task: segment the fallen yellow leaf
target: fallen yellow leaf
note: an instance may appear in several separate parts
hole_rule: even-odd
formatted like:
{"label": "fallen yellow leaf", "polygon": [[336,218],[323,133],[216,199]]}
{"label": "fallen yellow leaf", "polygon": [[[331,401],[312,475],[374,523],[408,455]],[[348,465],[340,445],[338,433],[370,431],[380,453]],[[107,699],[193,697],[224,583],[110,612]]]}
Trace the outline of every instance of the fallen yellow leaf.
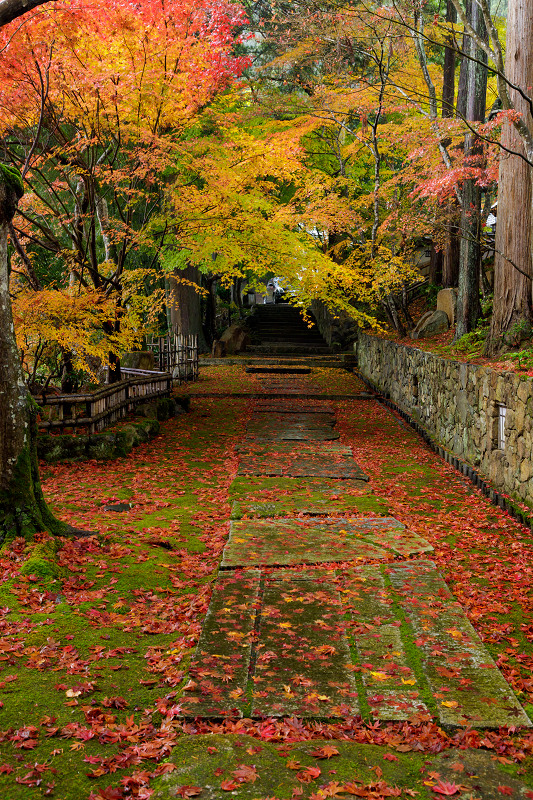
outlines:
{"label": "fallen yellow leaf", "polygon": [[370,673],[374,679],[380,681],[386,680],[390,677],[386,673],[378,671],[371,671],[371,673]]}

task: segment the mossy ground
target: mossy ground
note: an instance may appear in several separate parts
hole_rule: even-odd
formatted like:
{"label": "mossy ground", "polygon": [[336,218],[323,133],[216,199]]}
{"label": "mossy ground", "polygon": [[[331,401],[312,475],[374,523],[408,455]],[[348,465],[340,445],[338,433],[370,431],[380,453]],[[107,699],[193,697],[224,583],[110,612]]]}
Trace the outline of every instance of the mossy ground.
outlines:
{"label": "mossy ground", "polygon": [[[232,499],[278,500],[290,479],[239,478],[228,491],[237,466],[232,444],[242,439],[249,407],[245,400],[195,398],[191,413],[163,424],[161,434],[123,459],[109,462],[47,466],[43,472],[43,488],[57,515],[75,527],[100,531],[96,538],[63,541],[55,563],[60,572],[40,575],[22,568],[32,556],[23,540],[12,541],[0,554],[3,581],[0,590],[0,730],[0,797],[5,800],[50,796],[58,800],[84,800],[106,786],[118,787],[136,772],[156,770],[156,761],[170,754],[182,770],[183,784],[209,782],[217,766],[225,771],[215,779],[224,780],[228,768],[213,735],[184,738],[168,710],[181,691],[193,648],[198,638],[222,551],[227,538]],[[367,501],[377,514],[391,514],[435,546],[434,561],[526,709],[533,699],[533,603],[530,532],[493,507],[458,474],[429,451],[416,435],[375,402],[364,400],[338,403],[343,442],[353,445],[357,462],[370,477],[374,496],[365,490],[352,496],[360,514],[368,511],[357,504]],[[377,765],[387,783],[416,791],[421,799],[433,795],[423,781],[429,776],[433,742],[420,727],[420,744],[425,753],[403,752],[395,746],[333,742],[342,754],[324,762],[308,755],[317,742],[282,746],[282,754],[300,748],[295,757],[306,765],[319,765],[321,778],[306,785],[295,778],[296,772],[279,768],[279,798],[290,797],[295,786],[302,787],[304,799],[328,780],[375,780]],[[496,765],[531,783],[531,752],[521,744],[516,758],[509,744],[505,748],[507,763]],[[331,487],[310,489],[294,478],[294,499],[337,502]],[[98,774],[101,759],[123,759],[134,747],[142,751],[138,759],[111,773]],[[192,756],[216,745],[207,765],[192,771]],[[271,783],[243,785],[253,790],[249,797],[269,797]],[[131,501],[132,509],[120,514],[104,510],[105,503]],[[252,391],[252,379],[239,367],[234,379]],[[227,765],[247,763],[246,742]],[[258,725],[253,746],[275,747],[256,738],[272,735]],[[312,725],[302,729],[302,736],[321,736]],[[369,727],[363,734],[370,743],[379,735]],[[52,782],[53,794],[45,795]]]}
{"label": "mossy ground", "polygon": [[[155,710],[157,699],[181,688],[192,646],[198,635],[217,568],[230,511],[226,493],[234,471],[231,449],[234,436],[239,436],[244,405],[240,400],[216,402],[197,401],[191,413],[162,424],[162,432],[154,441],[140,446],[129,457],[110,462],[48,466],[43,469],[43,487],[56,515],[71,524],[100,532],[95,538],[62,541],[56,558],[55,541],[46,538],[28,547],[21,539],[8,544],[1,553],[4,580],[0,592],[3,626],[0,661],[0,729],[20,732],[20,742],[12,734],[0,737],[0,797],[6,800],[45,795],[48,783],[56,783],[52,796],[67,800],[81,800],[112,781],[108,775],[89,779],[96,758],[110,758],[125,748],[117,732],[121,726],[159,727],[163,716]],[[31,788],[15,781],[30,774],[35,763],[44,765],[40,784]],[[123,514],[104,510],[104,505],[118,501],[129,501],[133,507]],[[101,716],[101,726],[93,724]]]}
{"label": "mossy ground", "polygon": [[[429,787],[424,786],[421,776],[425,759],[420,755],[395,753],[387,748],[343,742],[319,741],[279,745],[266,742],[259,742],[251,737],[242,735],[213,735],[202,737],[185,737],[178,745],[172,756],[172,763],[177,765],[177,770],[158,780],[154,797],[158,800],[170,800],[177,786],[190,785],[204,787],[201,797],[219,799],[224,793],[221,788],[223,782],[235,780],[232,773],[244,764],[257,774],[253,782],[238,784],[233,791],[229,790],[227,794],[240,800],[259,798],[273,798],[287,800],[296,796],[306,799],[318,792],[321,786],[336,782],[340,785],[357,781],[360,789],[382,780],[390,788],[409,789],[416,787],[420,800],[431,797]],[[329,758],[312,754],[332,744],[337,752]]]}

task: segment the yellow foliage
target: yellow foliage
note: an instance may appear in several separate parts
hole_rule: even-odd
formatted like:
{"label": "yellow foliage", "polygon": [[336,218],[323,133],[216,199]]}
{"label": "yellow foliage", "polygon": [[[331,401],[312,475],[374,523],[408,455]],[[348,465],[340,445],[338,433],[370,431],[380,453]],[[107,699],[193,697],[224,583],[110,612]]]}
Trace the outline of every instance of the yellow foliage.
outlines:
{"label": "yellow foliage", "polygon": [[[29,375],[33,374],[35,364],[53,356],[58,349],[71,352],[74,369],[86,372],[94,377],[99,366],[108,366],[110,355],[119,356],[139,346],[146,328],[144,320],[148,299],[132,294],[127,309],[117,309],[115,298],[106,298],[103,294],[91,289],[80,291],[78,287],[71,289],[48,288],[38,291],[27,289],[17,293],[13,302],[14,322],[24,370]],[[152,315],[161,306],[162,298],[156,294],[149,301]]]}

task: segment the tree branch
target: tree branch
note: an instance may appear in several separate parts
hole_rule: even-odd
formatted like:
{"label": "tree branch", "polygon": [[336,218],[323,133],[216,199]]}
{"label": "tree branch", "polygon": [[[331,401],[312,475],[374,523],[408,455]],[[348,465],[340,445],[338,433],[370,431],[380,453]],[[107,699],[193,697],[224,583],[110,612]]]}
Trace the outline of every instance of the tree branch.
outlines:
{"label": "tree branch", "polygon": [[49,1],[50,0],[2,0],[0,3],[0,27],[2,27],[31,10]]}

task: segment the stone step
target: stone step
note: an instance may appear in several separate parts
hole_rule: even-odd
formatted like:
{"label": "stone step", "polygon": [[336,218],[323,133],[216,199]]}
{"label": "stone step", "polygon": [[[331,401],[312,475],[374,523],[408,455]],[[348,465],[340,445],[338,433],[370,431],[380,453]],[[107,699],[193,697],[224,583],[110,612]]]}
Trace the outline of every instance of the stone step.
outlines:
{"label": "stone step", "polygon": [[390,566],[386,571],[405,614],[414,631],[415,641],[420,650],[423,668],[431,690],[437,700],[438,713],[441,724],[480,727],[519,726],[531,726],[531,722],[459,605],[431,561],[418,561]]}
{"label": "stone step", "polygon": [[199,363],[200,368],[208,366],[237,365],[289,365],[293,363],[305,364],[311,367],[339,369],[346,369],[342,361],[339,357],[332,354],[318,355],[307,354],[302,357],[297,355],[292,356],[270,356],[250,353],[247,351],[240,356],[236,357],[225,357],[221,358],[201,357]]}
{"label": "stone step", "polygon": [[279,343],[261,344],[263,345],[250,345],[248,349],[251,353],[276,354],[291,354],[289,353],[310,355],[315,354],[326,354],[330,352],[330,348],[326,345],[291,344]]}
{"label": "stone step", "polygon": [[234,573],[226,573],[220,576],[215,586],[200,638],[193,657],[189,672],[190,680],[186,686],[180,701],[180,715],[190,717],[208,717],[243,716],[243,711],[249,701],[246,693],[260,587],[260,571],[248,570]]}

